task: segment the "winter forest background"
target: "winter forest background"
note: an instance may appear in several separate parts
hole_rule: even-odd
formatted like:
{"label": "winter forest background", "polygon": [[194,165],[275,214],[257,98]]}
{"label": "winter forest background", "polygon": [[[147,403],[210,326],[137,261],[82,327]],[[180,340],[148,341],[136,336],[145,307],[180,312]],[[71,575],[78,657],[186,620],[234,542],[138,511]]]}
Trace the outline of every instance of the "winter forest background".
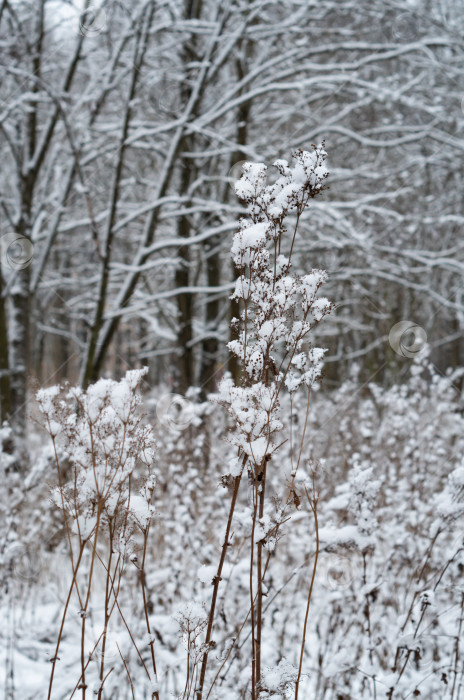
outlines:
{"label": "winter forest background", "polygon": [[101,0],[0,0],[0,475],[0,696],[10,700],[49,699],[263,700],[274,697],[305,700],[464,699],[464,538],[463,297],[464,5],[456,0]]}

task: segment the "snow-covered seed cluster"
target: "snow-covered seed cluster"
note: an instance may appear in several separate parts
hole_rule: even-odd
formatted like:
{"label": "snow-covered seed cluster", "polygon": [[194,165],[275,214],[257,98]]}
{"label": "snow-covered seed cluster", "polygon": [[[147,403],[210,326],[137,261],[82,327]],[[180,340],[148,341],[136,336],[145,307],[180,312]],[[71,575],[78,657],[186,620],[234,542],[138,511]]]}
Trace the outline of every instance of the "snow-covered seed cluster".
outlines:
{"label": "snow-covered seed cluster", "polygon": [[[156,444],[151,427],[145,424],[137,409],[141,400],[138,390],[141,381],[147,369],[128,371],[120,382],[108,379],[102,379],[84,391],[78,388],[66,390],[58,386],[40,390],[37,394],[38,405],[45,418],[45,425],[58,451],[65,454],[72,467],[72,475],[67,484],[62,483],[51,493],[54,502],[73,522],[73,531],[86,541],[93,535],[98,519],[110,521],[124,530],[125,538],[133,530],[146,531],[153,514],[152,498],[155,484],[152,468],[155,458]],[[131,486],[131,478],[138,464],[144,471],[142,486],[136,491]]]}
{"label": "snow-covered seed cluster", "polygon": [[280,176],[273,185],[266,186],[266,179],[267,167],[261,163],[245,163],[242,167],[244,174],[235,185],[235,190],[238,197],[247,203],[250,216],[256,222],[268,222],[273,226],[275,236],[279,234],[278,228],[282,226],[284,220],[289,212],[295,210],[301,213],[311,199],[322,191],[325,180],[329,174],[325,162],[327,155],[322,144],[309,151],[297,150],[293,153],[294,167],[289,167],[287,160],[276,160],[273,165],[278,171]]}
{"label": "snow-covered seed cluster", "polygon": [[[276,449],[271,437],[283,427],[279,419],[279,395],[283,385],[293,394],[301,386],[311,387],[321,376],[324,349],[311,346],[307,336],[332,308],[331,301],[316,294],[328,276],[324,270],[314,269],[308,274],[298,275],[291,271],[291,258],[300,218],[310,200],[322,191],[328,172],[325,163],[326,154],[322,144],[309,151],[298,150],[293,154],[294,164],[291,168],[285,160],[278,160],[273,164],[280,174],[275,183],[267,185],[267,167],[261,163],[244,163],[242,176],[235,186],[237,196],[247,204],[248,217],[242,219],[232,245],[232,256],[239,273],[232,297],[243,305],[240,319],[234,319],[238,337],[228,344],[229,350],[239,358],[244,374],[239,387],[228,377],[220,386],[220,402],[226,406],[237,427],[231,441],[257,466]],[[296,218],[293,234],[288,236],[285,224],[288,215]]]}
{"label": "snow-covered seed cluster", "polygon": [[351,495],[349,509],[355,518],[358,531],[361,537],[358,543],[361,550],[368,545],[373,543],[370,536],[377,530],[377,524],[375,513],[376,501],[381,485],[380,480],[374,478],[374,469],[369,462],[360,461],[360,455],[354,453],[353,458],[353,465],[349,480]]}
{"label": "snow-covered seed cluster", "polygon": [[265,667],[263,670],[262,684],[262,689],[260,693],[259,700],[267,700],[271,698],[285,698],[289,696],[287,691],[294,686],[297,676],[295,668],[283,657],[277,667]]}
{"label": "snow-covered seed cluster", "polygon": [[446,484],[442,492],[436,495],[435,500],[437,506],[437,510],[440,516],[446,520],[452,521],[464,515],[464,459],[462,459],[458,467],[449,474]]}
{"label": "snow-covered seed cluster", "polygon": [[192,661],[197,662],[201,659],[204,649],[201,640],[201,636],[207,624],[207,612],[204,604],[194,601],[190,601],[185,603],[180,604],[174,617],[179,626],[183,639],[186,648]]}

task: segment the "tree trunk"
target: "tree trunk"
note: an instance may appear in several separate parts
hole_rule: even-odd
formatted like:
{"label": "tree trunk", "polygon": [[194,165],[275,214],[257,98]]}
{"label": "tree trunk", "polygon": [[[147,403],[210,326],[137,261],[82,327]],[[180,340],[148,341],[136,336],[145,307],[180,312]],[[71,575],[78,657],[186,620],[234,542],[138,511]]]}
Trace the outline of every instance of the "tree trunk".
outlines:
{"label": "tree trunk", "polygon": [[[176,381],[176,390],[183,395],[194,382],[194,356],[191,342],[193,335],[192,327],[193,305],[193,295],[185,290],[177,295],[178,320],[177,345],[179,356]],[[175,286],[180,289],[188,287],[190,282],[190,246],[180,246],[178,250],[178,256],[180,263],[175,273]],[[181,175],[181,194],[187,193],[193,171],[189,166],[183,165]],[[178,237],[188,239],[190,235],[190,222],[186,216],[181,216],[178,222]],[[182,150],[187,150],[187,143],[190,139],[184,138],[182,142]]]}
{"label": "tree trunk", "polygon": [[6,314],[6,308],[4,292],[4,286],[0,260],[0,419],[1,423],[10,418],[12,405],[11,398],[10,375]]}
{"label": "tree trunk", "polygon": [[[247,136],[251,107],[251,101],[246,101],[239,106],[238,113],[237,143],[245,147],[247,140]],[[240,303],[236,300],[231,298],[230,303],[229,319],[230,323],[229,341],[237,340],[237,333],[233,324],[231,323],[233,318],[239,318],[240,310]],[[235,383],[239,382],[240,367],[238,359],[233,353],[229,353],[228,371],[230,372]],[[247,155],[242,151],[238,150],[233,153],[231,161],[231,167],[241,160],[245,160]],[[246,67],[240,59],[236,61],[237,78],[239,81],[243,79]],[[238,278],[238,273],[235,265],[231,262],[232,277],[234,281]],[[238,48],[240,54],[241,41]]]}
{"label": "tree trunk", "polygon": [[[213,295],[206,303],[205,318],[205,330],[206,336],[202,343],[201,356],[200,383],[203,399],[209,393],[214,391],[216,387],[216,378],[218,354],[218,318],[220,307],[220,301],[217,295]],[[221,271],[219,249],[219,237],[214,237],[209,240],[205,247],[207,280],[208,287],[218,287],[220,283],[220,273]]]}
{"label": "tree trunk", "polygon": [[[183,395],[189,387],[193,385],[195,379],[194,364],[194,356],[192,344],[193,334],[193,295],[187,291],[183,291],[177,297],[178,318],[177,349],[179,358],[176,381],[176,389]],[[189,187],[196,177],[197,172],[193,161],[182,162],[182,152],[194,151],[195,139],[193,135],[184,135],[181,140],[179,150],[181,161],[180,190],[182,196],[188,193]],[[190,246],[181,246],[178,250],[178,256],[181,262],[175,273],[175,286],[180,289],[188,287],[190,283]],[[193,34],[183,45],[181,50],[182,62],[185,67],[198,60],[195,35]],[[185,20],[201,18],[201,0],[185,0],[184,7],[184,16]],[[181,104],[186,104],[191,97],[190,76],[187,71],[180,88]],[[190,221],[187,216],[181,216],[178,221],[178,237],[188,239],[190,235],[191,227]],[[194,118],[197,112],[196,105],[190,116]]]}

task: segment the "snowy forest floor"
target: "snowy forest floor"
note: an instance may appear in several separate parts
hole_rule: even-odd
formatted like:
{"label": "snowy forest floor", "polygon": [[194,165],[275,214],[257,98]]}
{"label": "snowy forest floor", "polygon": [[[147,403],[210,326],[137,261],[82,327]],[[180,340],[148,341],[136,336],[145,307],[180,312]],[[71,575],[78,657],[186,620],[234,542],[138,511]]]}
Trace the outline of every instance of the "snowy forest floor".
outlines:
{"label": "snowy forest floor", "polygon": [[[405,383],[385,389],[373,384],[360,386],[355,376],[331,394],[323,386],[313,396],[297,492],[311,465],[318,464],[320,552],[309,619],[300,699],[337,700],[372,698],[464,698],[463,656],[460,641],[463,617],[464,418],[452,374],[442,377],[423,357],[413,362]],[[185,419],[159,420],[160,389],[144,397],[145,410],[160,443],[155,500],[156,513],[149,540],[147,574],[148,607],[157,658],[160,698],[183,697],[186,671],[185,620],[199,620],[207,609],[227,516],[230,488],[220,480],[234,451],[225,439],[228,419],[214,402],[196,403],[193,390]],[[9,700],[46,699],[52,658],[71,573],[61,512],[51,503],[50,488],[55,482],[51,442],[38,428],[31,433],[31,468],[25,480],[9,468],[9,455],[1,455],[2,594],[0,612],[0,694]],[[293,698],[291,683],[286,690],[277,690],[290,665],[298,666],[304,614],[315,551],[314,524],[308,504],[302,496],[295,504],[270,560],[264,616],[263,661],[268,688],[277,677],[275,696]],[[242,545],[250,533],[249,506],[244,496],[235,515],[232,541],[219,590],[219,607],[206,689],[217,678],[209,699],[236,700],[249,697],[248,661],[250,652],[249,622],[238,633],[248,613],[249,562]],[[110,672],[102,697],[121,700],[132,697],[125,663],[130,670],[136,700],[152,697],[152,690],[142,664],[150,655],[143,610],[139,602],[137,568],[129,565],[118,601],[140,650],[140,659],[120,615],[112,615],[105,658]],[[52,698],[70,698],[80,678],[80,620],[77,600],[72,599],[59,656]],[[87,673],[91,690],[98,688],[99,643],[104,618],[98,597],[104,594],[105,576],[97,569],[87,629],[88,654],[96,647]],[[291,470],[290,446],[286,443],[272,461],[268,479],[276,507],[284,497]],[[297,427],[305,412],[304,397],[292,404],[284,396],[282,413]],[[199,651],[194,642],[189,647],[192,659]],[[232,640],[239,637],[221,670]]]}

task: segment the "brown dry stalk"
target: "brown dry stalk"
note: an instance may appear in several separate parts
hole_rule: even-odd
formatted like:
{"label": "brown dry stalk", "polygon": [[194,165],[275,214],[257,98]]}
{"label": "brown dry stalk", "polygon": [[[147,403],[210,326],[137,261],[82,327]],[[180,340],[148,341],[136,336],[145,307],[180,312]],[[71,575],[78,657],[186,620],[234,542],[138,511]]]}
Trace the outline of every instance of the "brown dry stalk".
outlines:
{"label": "brown dry stalk", "polygon": [[121,652],[118,644],[116,643],[118,650],[119,653],[123,662],[127,675],[130,683],[132,696],[133,700],[135,700],[135,697],[133,683],[131,675],[126,661],[123,656]]}
{"label": "brown dry stalk", "polygon": [[251,534],[250,555],[249,591],[250,593],[250,616],[251,626],[252,648],[252,665],[251,688],[251,696],[252,700],[256,700],[256,648],[255,625],[255,600],[253,586],[253,574],[254,552],[254,541],[257,513],[257,492],[255,479],[253,477],[253,514]]}
{"label": "brown dry stalk", "polygon": [[110,519],[109,526],[110,539],[109,546],[109,553],[105,589],[105,611],[104,626],[101,658],[100,671],[100,686],[98,694],[98,700],[101,700],[103,690],[105,657],[106,646],[108,626],[110,617],[110,612],[109,607],[111,591],[110,590],[110,575],[112,562],[113,548],[113,531]]}
{"label": "brown dry stalk", "polygon": [[[264,577],[262,565],[263,545],[263,539],[257,543],[257,597],[256,630],[256,684],[259,688],[261,677],[261,649],[262,629],[263,619],[262,621],[263,579]],[[259,505],[258,518],[262,520],[264,513],[266,474],[266,468],[267,464],[265,459],[262,469],[257,478]]]}
{"label": "brown dry stalk", "polygon": [[[296,474],[300,464],[308,422],[311,392],[308,388],[308,395],[306,407],[304,427],[299,446],[296,468],[292,470],[292,476],[284,507],[284,512],[291,500],[294,490],[294,483]],[[251,614],[254,609],[254,605],[249,608],[241,626],[230,647],[214,678],[205,700],[208,700],[213,688],[217,681],[221,671],[227,662]],[[262,572],[261,579],[261,591],[269,565],[272,554],[268,551]],[[280,520],[275,526],[272,531],[276,538],[281,525],[289,518]],[[291,443],[292,463],[293,461],[293,444]],[[254,604],[257,603],[257,594],[254,599]],[[263,487],[263,504],[264,502],[264,485]],[[262,610],[262,601],[261,603],[261,612]],[[258,602],[258,608],[260,607]]]}
{"label": "brown dry stalk", "polygon": [[[205,644],[205,651],[203,656],[197,693],[197,700],[202,700],[209,650],[210,646],[219,585],[229,542],[230,533],[241,480],[241,475],[235,478],[232,499],[230,506],[228,518],[223,545],[216,575],[213,580],[213,592],[209,614]],[[245,456],[243,460],[243,467],[245,466],[247,457]]]}
{"label": "brown dry stalk", "polygon": [[[88,659],[86,663],[86,668],[87,668],[91,661],[93,657],[94,652],[95,652],[102,637],[103,633],[98,637],[98,638],[94,645],[94,646],[89,655]],[[80,675],[79,678],[70,696],[69,700],[72,700],[73,697],[80,684],[81,679]]]}
{"label": "brown dry stalk", "polygon": [[56,661],[58,660],[58,655],[62,637],[66,618],[70,602],[73,589],[76,582],[76,577],[81,561],[86,542],[81,542],[80,550],[77,562],[75,568],[73,566],[73,576],[68,593],[64,608],[54,655],[51,661],[52,663],[47,700],[50,700],[53,685]]}
{"label": "brown dry stalk", "polygon": [[[452,672],[454,675],[452,687],[451,692],[451,700],[454,698],[458,672],[460,645],[463,622],[464,610],[464,591],[461,594],[461,605],[459,621],[458,626],[458,630],[455,641],[455,645],[454,662]],[[459,691],[458,696],[459,698]]]}
{"label": "brown dry stalk", "polygon": [[95,560],[102,509],[102,504],[99,500],[97,511],[97,519],[95,529],[95,533],[89,574],[87,586],[87,592],[84,606],[80,612],[82,621],[81,626],[81,678],[82,700],[85,700],[86,694],[86,690],[85,673],[86,669],[85,658],[85,629],[88,605],[89,603],[95,564]]}
{"label": "brown dry stalk", "polygon": [[295,686],[295,700],[298,700],[299,685],[301,679],[303,659],[306,639],[306,636],[309,613],[313,588],[316,572],[320,546],[318,520],[317,510],[318,500],[318,495],[316,495],[314,487],[314,472],[313,475],[313,495],[312,497],[305,488],[306,495],[312,511],[315,525],[316,549],[314,562],[310,585],[309,587],[304,622],[303,631],[300,654],[299,666],[297,678]]}
{"label": "brown dry stalk", "polygon": [[[153,670],[156,680],[157,678],[157,672],[154,649],[154,642],[151,638],[151,628],[149,620],[148,609],[145,587],[145,565],[148,537],[149,525],[143,532],[144,540],[142,562],[140,572],[140,580],[142,591],[145,618],[147,631],[150,636],[150,647],[152,660]],[[159,694],[157,690],[153,696],[158,700],[159,700]]]}
{"label": "brown dry stalk", "polygon": [[[72,543],[71,531],[65,506],[64,495],[64,488],[61,469],[56,442],[56,436],[52,433],[49,419],[47,419],[48,426],[51,434],[58,479],[59,489],[61,501],[66,533],[69,546],[69,550],[72,570],[74,574],[74,559]],[[76,580],[76,592],[79,600],[79,604],[82,608],[82,601]]]}
{"label": "brown dry stalk", "polygon": [[[133,646],[139,658],[140,663],[144,669],[149,680],[151,678],[148,670],[139,649],[128,624],[122,611],[118,601],[119,592],[119,588],[122,575],[120,570],[119,575],[118,588],[115,590],[114,579],[110,575],[110,581],[114,598],[112,609],[113,610],[115,606],[117,607],[119,614],[131,640]],[[97,552],[97,557],[104,568],[106,566]]]}

